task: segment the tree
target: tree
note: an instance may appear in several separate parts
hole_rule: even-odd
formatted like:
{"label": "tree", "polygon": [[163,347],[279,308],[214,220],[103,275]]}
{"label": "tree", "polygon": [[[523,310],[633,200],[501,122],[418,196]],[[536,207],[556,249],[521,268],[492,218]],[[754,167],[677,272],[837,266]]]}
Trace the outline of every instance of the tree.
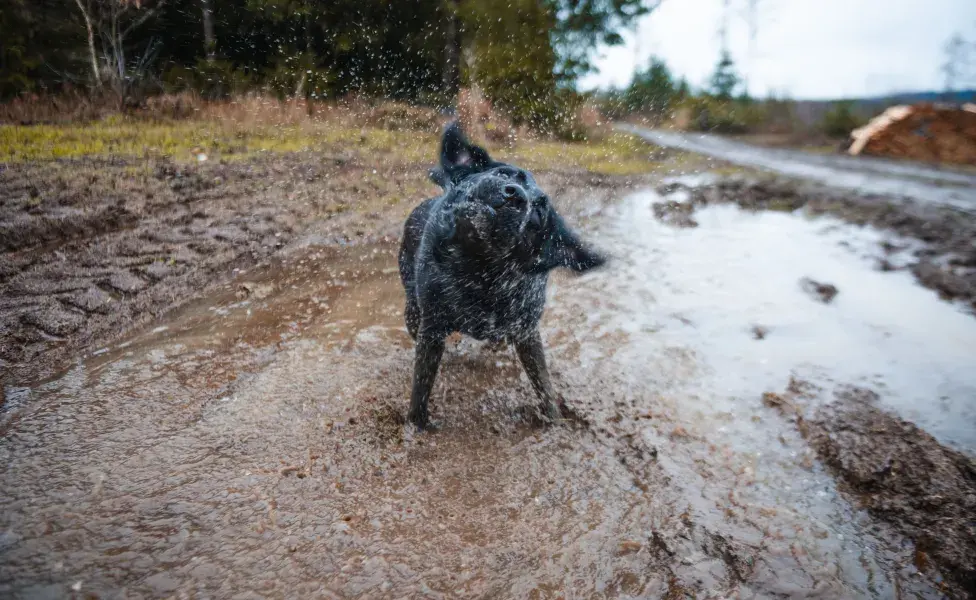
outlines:
{"label": "tree", "polygon": [[659,5],[660,0],[544,0],[545,7],[555,19],[554,26],[550,31],[550,40],[558,56],[556,74],[561,81],[570,82],[592,70],[592,52],[600,44],[612,46],[624,43],[620,31],[634,23],[640,17],[648,14]]}
{"label": "tree", "polygon": [[214,31],[213,13],[212,0],[200,0],[203,25],[204,41],[204,47],[207,63],[214,63],[216,56],[216,39]]}
{"label": "tree", "polygon": [[[127,99],[135,85],[143,79],[152,61],[155,44],[153,39],[136,50],[130,44],[130,35],[152,18],[165,6],[166,0],[93,0],[75,0],[85,25],[93,88],[108,83],[122,101]],[[97,50],[96,39],[100,42],[101,50]]]}
{"label": "tree", "polygon": [[730,55],[727,51],[723,51],[715,71],[710,79],[710,85],[712,93],[715,97],[723,101],[728,101],[732,99],[736,89],[740,83],[740,78],[736,72],[734,62]]}
{"label": "tree", "polygon": [[538,128],[544,127],[557,115],[554,96],[557,88],[556,53],[547,39],[540,39],[538,33],[549,31],[554,27],[554,15],[536,0],[486,0],[466,3],[466,30],[472,34],[466,67],[466,76],[468,80],[479,84],[493,104],[508,113],[516,123],[528,123]]}
{"label": "tree", "polygon": [[195,89],[210,97],[224,97],[252,86],[273,90],[282,97],[336,97],[351,93],[428,102],[451,101],[463,80],[478,83],[494,104],[509,111],[514,119],[541,127],[553,124],[579,100],[572,87],[574,79],[591,68],[591,53],[600,44],[620,44],[622,31],[658,4],[655,0],[356,0],[0,0],[0,96],[9,97],[28,89],[52,89],[75,82],[86,82],[93,90],[112,89],[124,100],[137,91]]}
{"label": "tree", "polygon": [[957,32],[947,42],[944,48],[945,60],[942,69],[945,79],[945,91],[947,96],[951,97],[951,93],[965,84],[970,75],[972,57],[976,44],[971,45]]}
{"label": "tree", "polygon": [[676,87],[670,71],[666,64],[662,60],[652,57],[646,69],[636,72],[630,85],[625,92],[624,96],[627,109],[632,112],[644,112],[651,113],[656,116],[661,116],[669,109],[676,95]]}
{"label": "tree", "polygon": [[692,94],[690,86],[686,78],[682,77],[678,82],[676,87],[675,94],[675,101],[682,101],[692,96]]}

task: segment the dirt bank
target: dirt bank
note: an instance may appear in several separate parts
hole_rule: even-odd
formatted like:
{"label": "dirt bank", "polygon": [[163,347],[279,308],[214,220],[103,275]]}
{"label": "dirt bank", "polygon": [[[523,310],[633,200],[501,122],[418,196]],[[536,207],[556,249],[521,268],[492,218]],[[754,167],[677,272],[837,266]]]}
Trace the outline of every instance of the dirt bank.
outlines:
{"label": "dirt bank", "polygon": [[[908,199],[840,192],[816,185],[780,178],[760,178],[730,177],[694,186],[677,181],[660,186],[658,191],[667,198],[677,192],[684,195],[683,202],[662,203],[655,211],[661,221],[687,225],[694,222],[693,207],[731,202],[747,210],[801,211],[810,215],[831,215],[857,225],[868,225],[891,232],[903,238],[919,240],[923,244],[913,251],[914,261],[907,265],[895,265],[884,259],[879,261],[878,268],[883,270],[910,269],[921,284],[936,291],[945,299],[963,302],[976,311],[976,216],[952,208],[916,202]],[[902,248],[887,245],[886,250],[893,253]]]}
{"label": "dirt bank", "polygon": [[966,598],[976,596],[976,571],[972,560],[976,550],[976,461],[941,444],[924,430],[879,408],[877,392],[862,388],[842,387],[835,391],[833,401],[811,408],[813,400],[823,392],[815,386],[794,379],[785,394],[766,394],[763,402],[780,409],[792,420],[823,462],[836,472],[846,492],[859,504],[878,517],[893,524],[916,544],[915,566],[923,571],[937,565],[944,576],[943,589],[953,597]]}

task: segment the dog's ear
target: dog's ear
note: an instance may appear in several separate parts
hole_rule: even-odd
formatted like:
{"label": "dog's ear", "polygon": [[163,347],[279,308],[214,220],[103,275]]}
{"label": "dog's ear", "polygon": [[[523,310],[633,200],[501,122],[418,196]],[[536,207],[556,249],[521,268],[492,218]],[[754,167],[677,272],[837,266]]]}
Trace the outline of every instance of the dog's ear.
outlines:
{"label": "dog's ear", "polygon": [[561,216],[552,209],[549,215],[549,225],[545,235],[540,257],[540,267],[544,270],[549,270],[559,267],[566,267],[578,273],[582,273],[606,264],[606,258],[599,253],[587,247],[566,224]]}
{"label": "dog's ear", "polygon": [[490,167],[493,163],[487,151],[480,147],[469,142],[463,133],[457,121],[454,121],[446,128],[442,137],[440,158],[441,168],[450,180],[456,183],[468,175],[483,171]]}
{"label": "dog's ear", "polygon": [[446,190],[453,185],[452,182],[443,169],[439,167],[433,167],[428,172],[429,179],[434,183]]}

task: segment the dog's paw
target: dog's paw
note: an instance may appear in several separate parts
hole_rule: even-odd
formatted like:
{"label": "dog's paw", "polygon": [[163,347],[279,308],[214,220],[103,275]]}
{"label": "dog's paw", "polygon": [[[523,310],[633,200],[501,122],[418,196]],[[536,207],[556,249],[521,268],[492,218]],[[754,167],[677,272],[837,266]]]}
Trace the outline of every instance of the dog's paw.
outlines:
{"label": "dog's paw", "polygon": [[555,423],[562,419],[563,417],[562,411],[559,404],[552,402],[545,402],[539,407],[540,415],[545,422],[551,423]]}
{"label": "dog's paw", "polygon": [[430,419],[427,417],[420,417],[420,416],[412,414],[408,414],[408,422],[419,432],[437,432],[441,427],[441,422]]}

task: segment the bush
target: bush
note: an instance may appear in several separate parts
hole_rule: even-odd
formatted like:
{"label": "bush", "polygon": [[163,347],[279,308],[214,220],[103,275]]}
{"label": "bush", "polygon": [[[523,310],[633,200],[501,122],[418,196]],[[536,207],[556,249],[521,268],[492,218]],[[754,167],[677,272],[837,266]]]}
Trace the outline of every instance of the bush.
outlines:
{"label": "bush", "polygon": [[825,115],[821,124],[821,128],[828,136],[835,137],[848,137],[852,131],[865,123],[864,119],[855,114],[853,110],[853,103],[848,101],[835,103]]}
{"label": "bush", "polygon": [[682,105],[690,114],[690,126],[693,130],[733,134],[744,133],[757,127],[763,120],[762,108],[756,103],[739,100],[721,100],[712,96],[700,96],[686,99]]}
{"label": "bush", "polygon": [[164,90],[169,93],[194,92],[206,99],[225,99],[243,94],[252,88],[254,84],[254,78],[244,71],[236,69],[232,63],[224,60],[207,61],[201,58],[192,69],[177,65],[170,68],[164,73],[162,80]]}

